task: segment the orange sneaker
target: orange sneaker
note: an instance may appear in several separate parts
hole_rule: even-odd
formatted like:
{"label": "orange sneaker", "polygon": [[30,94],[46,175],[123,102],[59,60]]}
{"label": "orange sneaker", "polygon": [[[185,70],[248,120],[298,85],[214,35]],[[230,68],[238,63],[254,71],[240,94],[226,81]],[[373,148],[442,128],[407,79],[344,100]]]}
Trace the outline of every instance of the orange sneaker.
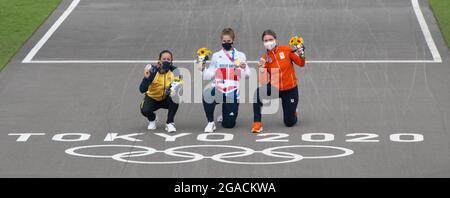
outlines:
{"label": "orange sneaker", "polygon": [[252,133],[258,133],[263,131],[263,129],[262,122],[254,122],[252,128]]}

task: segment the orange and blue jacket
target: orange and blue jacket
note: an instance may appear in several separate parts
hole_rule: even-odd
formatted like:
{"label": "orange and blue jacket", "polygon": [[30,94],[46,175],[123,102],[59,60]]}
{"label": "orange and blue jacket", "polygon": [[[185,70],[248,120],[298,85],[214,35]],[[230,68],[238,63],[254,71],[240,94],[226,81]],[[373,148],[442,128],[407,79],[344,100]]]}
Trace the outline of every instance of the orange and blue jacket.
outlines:
{"label": "orange and blue jacket", "polygon": [[259,76],[259,83],[263,85],[269,83],[273,86],[275,86],[278,90],[283,91],[291,89],[297,86],[297,80],[293,63],[294,63],[300,67],[304,67],[305,63],[305,59],[301,57],[294,52],[290,46],[285,45],[283,46],[277,46],[270,50],[266,50],[266,53],[261,57],[266,60],[263,71]]}

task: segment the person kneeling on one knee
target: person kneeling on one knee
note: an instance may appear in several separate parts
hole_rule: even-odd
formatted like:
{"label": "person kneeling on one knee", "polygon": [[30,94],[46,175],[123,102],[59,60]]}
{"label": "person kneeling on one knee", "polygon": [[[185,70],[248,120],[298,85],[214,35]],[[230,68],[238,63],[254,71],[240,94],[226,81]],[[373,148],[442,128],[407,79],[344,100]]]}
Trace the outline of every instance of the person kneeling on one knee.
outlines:
{"label": "person kneeling on one knee", "polygon": [[[297,108],[299,97],[297,82],[297,79],[294,67],[294,63],[300,67],[304,67],[305,63],[304,50],[304,46],[303,46],[297,50],[292,50],[290,46],[282,45],[278,45],[275,32],[271,30],[267,30],[263,32],[261,39],[262,39],[265,49],[264,53],[258,64],[259,68],[259,74],[258,76],[260,87],[257,88],[255,95],[256,100],[253,104],[254,118],[254,122],[252,126],[252,133],[258,133],[263,130],[261,110],[263,105],[261,100],[271,95],[273,89],[281,100],[283,112],[283,121],[286,127],[293,127],[298,121],[298,112]],[[261,90],[267,90],[267,94],[260,91]]]}
{"label": "person kneeling on one knee", "polygon": [[203,92],[203,105],[208,123],[203,132],[214,132],[216,128],[214,121],[214,111],[216,105],[222,103],[222,114],[218,120],[224,128],[231,128],[235,127],[239,106],[239,81],[242,75],[248,78],[250,74],[250,70],[246,62],[246,55],[234,48],[235,32],[230,28],[224,28],[220,35],[222,48],[213,54],[209,65],[203,64],[201,69],[204,80],[213,80],[212,87]]}

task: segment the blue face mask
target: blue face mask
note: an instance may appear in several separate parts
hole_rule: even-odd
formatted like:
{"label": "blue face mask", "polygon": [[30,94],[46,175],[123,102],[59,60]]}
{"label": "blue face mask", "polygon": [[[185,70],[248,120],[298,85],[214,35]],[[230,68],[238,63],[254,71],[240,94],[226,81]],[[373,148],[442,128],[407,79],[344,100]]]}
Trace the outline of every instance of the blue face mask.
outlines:
{"label": "blue face mask", "polygon": [[161,70],[162,72],[166,72],[171,68],[172,64],[171,62],[167,61],[163,61],[161,65]]}

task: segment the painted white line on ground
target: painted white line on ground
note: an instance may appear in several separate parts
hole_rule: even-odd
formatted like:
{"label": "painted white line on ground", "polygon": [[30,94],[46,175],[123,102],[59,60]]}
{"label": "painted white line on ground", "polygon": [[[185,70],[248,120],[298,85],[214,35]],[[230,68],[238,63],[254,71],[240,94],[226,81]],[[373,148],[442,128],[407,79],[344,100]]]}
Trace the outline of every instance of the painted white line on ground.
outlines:
{"label": "painted white line on ground", "polygon": [[23,63],[26,63],[31,62],[31,61],[33,58],[41,48],[53,34],[63,22],[75,8],[78,4],[81,1],[79,0],[73,0],[69,7],[67,9],[58,19],[51,27],[46,33],[32,49],[25,58],[24,57]]}
{"label": "painted white line on ground", "polygon": [[[425,20],[419,4],[417,0],[411,0],[414,11],[428,46],[430,50],[434,60],[307,60],[306,63],[331,63],[329,64],[336,63],[336,64],[343,63],[350,64],[354,63],[359,64],[363,64],[370,63],[368,64],[376,63],[380,64],[385,63],[442,63],[442,59],[433,39],[431,33]],[[32,60],[36,54],[74,9],[79,4],[80,0],[73,0],[69,7],[67,9],[55,23],[34,47],[24,59],[22,62],[25,63],[39,63],[48,64],[57,63],[61,64],[66,63],[82,64],[103,63],[111,64],[118,63],[154,63],[158,60]],[[178,60],[173,63],[194,63],[194,60]],[[259,61],[248,61],[249,64],[255,64]]]}
{"label": "painted white line on ground", "polygon": [[436,46],[433,38],[431,34],[428,26],[426,22],[419,4],[418,0],[412,0],[412,5],[418,21],[420,26],[423,33],[428,46],[432,54],[434,61],[438,62],[442,62],[442,60],[439,52]]}
{"label": "painted white line on ground", "polygon": [[[307,60],[306,63],[316,63],[327,64],[325,63],[333,64],[333,63],[337,64],[341,63],[354,64],[371,64],[394,63],[440,63],[434,60]],[[104,64],[127,63],[154,63],[159,62],[156,60],[34,60],[26,63],[39,63],[44,64],[61,63],[86,64],[86,63],[93,64],[97,63],[100,64]],[[195,60],[174,60],[173,63],[182,64],[193,64]],[[259,61],[247,61],[247,63],[252,64],[257,64]]]}

